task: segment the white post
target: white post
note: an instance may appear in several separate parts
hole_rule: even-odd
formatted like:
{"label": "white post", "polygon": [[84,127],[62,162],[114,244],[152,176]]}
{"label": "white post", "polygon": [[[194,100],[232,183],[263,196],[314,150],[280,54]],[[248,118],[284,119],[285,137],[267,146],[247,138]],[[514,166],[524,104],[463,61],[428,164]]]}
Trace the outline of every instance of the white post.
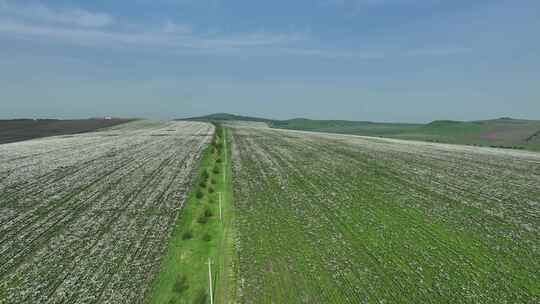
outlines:
{"label": "white post", "polygon": [[223,193],[219,192],[219,208],[220,220],[222,223],[222,194]]}
{"label": "white post", "polygon": [[212,280],[211,263],[210,257],[209,259],[208,257],[209,281],[209,287],[210,303],[213,304],[213,295]]}
{"label": "white post", "polygon": [[223,129],[224,151],[224,155],[223,170],[223,179],[224,185],[226,182],[226,178],[227,170],[226,172],[227,156],[227,144],[226,135],[226,131],[227,130]]}

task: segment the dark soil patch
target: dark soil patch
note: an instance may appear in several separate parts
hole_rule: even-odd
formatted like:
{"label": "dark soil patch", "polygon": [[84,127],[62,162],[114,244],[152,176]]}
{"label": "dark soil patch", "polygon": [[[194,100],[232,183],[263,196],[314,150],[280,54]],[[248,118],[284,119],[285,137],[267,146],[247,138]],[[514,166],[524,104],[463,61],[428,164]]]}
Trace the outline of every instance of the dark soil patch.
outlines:
{"label": "dark soil patch", "polygon": [[31,139],[51,136],[64,135],[83,133],[94,131],[104,128],[110,127],[131,121],[131,119],[94,119],[72,120],[40,119],[16,119],[12,120],[0,120],[0,144],[22,141]]}

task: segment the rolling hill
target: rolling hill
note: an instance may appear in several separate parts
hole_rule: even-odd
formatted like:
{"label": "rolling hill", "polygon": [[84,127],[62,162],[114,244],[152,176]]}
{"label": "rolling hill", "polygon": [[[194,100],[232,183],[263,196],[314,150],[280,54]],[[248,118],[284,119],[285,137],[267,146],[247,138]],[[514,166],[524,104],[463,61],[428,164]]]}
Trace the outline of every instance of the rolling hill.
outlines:
{"label": "rolling hill", "polygon": [[205,116],[189,118],[185,120],[236,122],[240,121],[255,123],[263,123],[273,128],[308,131],[346,134],[385,137],[403,139],[445,143],[484,146],[503,148],[535,150],[540,152],[540,120],[533,120],[514,119],[506,117],[488,120],[468,121],[439,120],[426,124],[390,123],[383,123],[364,121],[330,120],[317,120],[302,118],[298,118],[287,120],[277,120],[255,117],[243,116],[224,113]]}

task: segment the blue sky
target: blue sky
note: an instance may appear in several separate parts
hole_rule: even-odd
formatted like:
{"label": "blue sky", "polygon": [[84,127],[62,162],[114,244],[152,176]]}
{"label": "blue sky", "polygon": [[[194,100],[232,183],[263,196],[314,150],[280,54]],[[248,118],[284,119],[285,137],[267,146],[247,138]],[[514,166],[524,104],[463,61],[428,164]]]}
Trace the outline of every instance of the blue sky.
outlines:
{"label": "blue sky", "polygon": [[224,112],[279,118],[301,117],[385,121],[424,122],[436,119],[472,120],[505,116],[540,119],[540,2],[535,0],[508,1],[458,0],[364,0],[230,1],[216,0],[46,1],[0,0],[0,117],[50,117],[131,116],[155,118],[170,118]]}

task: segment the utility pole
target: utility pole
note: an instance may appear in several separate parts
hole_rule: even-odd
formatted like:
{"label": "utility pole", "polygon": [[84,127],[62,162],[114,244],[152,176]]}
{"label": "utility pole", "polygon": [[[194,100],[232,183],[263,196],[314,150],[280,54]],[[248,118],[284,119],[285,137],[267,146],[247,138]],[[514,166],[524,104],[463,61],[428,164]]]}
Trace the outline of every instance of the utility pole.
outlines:
{"label": "utility pole", "polygon": [[228,153],[227,146],[226,129],[223,129],[224,150],[224,158],[223,167],[224,165],[223,172],[223,179],[224,185],[226,182],[226,178],[227,170],[226,172],[227,156]]}
{"label": "utility pole", "polygon": [[222,223],[222,192],[219,192],[219,210],[220,220]]}
{"label": "utility pole", "polygon": [[209,280],[209,290],[210,300],[210,304],[213,304],[213,295],[212,280],[211,263],[210,257],[209,259],[208,257],[208,262]]}

